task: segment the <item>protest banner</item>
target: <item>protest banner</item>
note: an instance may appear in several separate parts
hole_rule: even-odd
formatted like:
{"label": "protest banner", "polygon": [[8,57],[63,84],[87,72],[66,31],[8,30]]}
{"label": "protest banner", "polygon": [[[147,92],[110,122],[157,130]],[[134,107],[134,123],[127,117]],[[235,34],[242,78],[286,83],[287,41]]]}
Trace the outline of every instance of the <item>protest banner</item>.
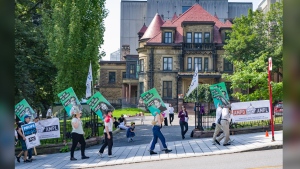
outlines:
{"label": "protest banner", "polygon": [[60,128],[59,119],[57,118],[50,118],[52,119],[40,120],[36,123],[37,135],[38,135],[40,140],[55,138],[60,138]]}
{"label": "protest banner", "polygon": [[87,103],[96,114],[103,120],[103,114],[106,114],[108,110],[109,110],[113,111],[114,109],[114,108],[103,96],[100,92],[96,92],[87,102]]}
{"label": "protest banner", "polygon": [[162,112],[168,109],[166,107],[165,105],[157,91],[156,88],[153,88],[141,94],[141,97],[145,104],[145,105],[149,110],[154,117],[155,115],[156,112],[160,114]]}
{"label": "protest banner", "polygon": [[216,84],[210,85],[210,89],[214,103],[214,105],[217,109],[218,105],[218,104],[226,106],[230,105],[228,94],[226,87],[224,82],[220,82],[222,83],[218,83]]}
{"label": "protest banner", "polygon": [[81,106],[79,101],[72,87],[69,88],[58,94],[58,96],[68,115],[68,116],[72,116],[71,111],[72,113],[71,109],[72,110],[76,107],[78,107],[81,111]]}
{"label": "protest banner", "polygon": [[259,101],[242,102],[232,103],[231,105],[232,115],[231,115],[233,122],[244,122],[249,121],[264,120],[268,120],[271,118],[270,115],[270,109],[269,100],[261,100]]}
{"label": "protest banner", "polygon": [[33,116],[34,112],[30,105],[29,106],[28,102],[24,99],[16,105],[15,106],[15,113],[18,117],[20,120],[24,122],[24,119],[25,115]]}
{"label": "protest banner", "polygon": [[40,140],[37,134],[36,134],[37,132],[35,123],[27,123],[29,124],[25,124],[21,126],[23,133],[26,139],[25,141],[27,149],[29,149],[40,145]]}

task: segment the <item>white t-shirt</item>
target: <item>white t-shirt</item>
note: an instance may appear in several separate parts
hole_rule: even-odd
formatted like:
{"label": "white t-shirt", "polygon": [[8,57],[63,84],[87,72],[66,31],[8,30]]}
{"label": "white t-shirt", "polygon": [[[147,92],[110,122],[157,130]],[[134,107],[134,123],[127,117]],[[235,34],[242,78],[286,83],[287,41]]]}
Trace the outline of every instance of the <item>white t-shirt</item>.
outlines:
{"label": "white t-shirt", "polygon": [[73,117],[72,122],[73,123],[79,122],[79,124],[77,128],[74,128],[72,124],[72,134],[74,131],[74,133],[83,134],[84,134],[84,132],[82,126],[82,121],[76,118],[74,118]]}
{"label": "white t-shirt", "polygon": [[113,121],[110,117],[109,122],[106,122],[106,117],[104,121],[105,124],[104,127],[105,125],[104,129],[104,133],[106,133],[105,127],[108,126],[109,133],[110,132],[112,132],[113,128]]}
{"label": "white t-shirt", "polygon": [[215,124],[219,123],[218,122],[218,120],[220,116],[222,113],[222,108],[220,107],[219,106],[216,110],[216,117]]}
{"label": "white t-shirt", "polygon": [[226,119],[226,120],[230,121],[230,119],[229,108],[223,108],[222,111],[222,119]]}
{"label": "white t-shirt", "polygon": [[173,107],[169,107],[169,114],[174,114],[174,108]]}

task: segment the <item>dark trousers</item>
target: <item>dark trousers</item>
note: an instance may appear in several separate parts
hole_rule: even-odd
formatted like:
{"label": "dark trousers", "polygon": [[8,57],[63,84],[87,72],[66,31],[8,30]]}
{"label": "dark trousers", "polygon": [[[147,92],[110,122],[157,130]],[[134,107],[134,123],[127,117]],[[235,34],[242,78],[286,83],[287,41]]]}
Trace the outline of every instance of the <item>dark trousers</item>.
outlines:
{"label": "dark trousers", "polygon": [[167,118],[164,118],[164,125],[167,126],[168,126],[168,123]]}
{"label": "dark trousers", "polygon": [[[183,139],[184,137],[184,136],[188,130],[188,123],[183,121],[180,121],[181,133]],[[184,130],[184,128],[185,128],[185,129]]]}
{"label": "dark trousers", "polygon": [[173,122],[174,118],[174,114],[169,114],[170,124]]}
{"label": "dark trousers", "polygon": [[111,138],[109,140],[107,137],[107,133],[104,133],[105,137],[105,141],[100,150],[98,151],[101,153],[103,153],[105,148],[106,148],[107,145],[108,147],[108,155],[112,155],[112,151],[113,141],[113,137],[112,132],[109,132]]}
{"label": "dark trousers", "polygon": [[160,139],[162,144],[165,150],[167,147],[167,146],[165,142],[165,138],[162,133],[161,134],[160,127],[156,125],[152,128],[154,138],[153,139],[150,149],[151,150],[153,151],[155,149],[155,145],[157,142],[158,137]]}
{"label": "dark trousers", "polygon": [[85,147],[86,143],[84,139],[83,134],[73,133],[72,134],[72,141],[71,154],[71,158],[74,157],[74,151],[78,143],[78,141],[81,145],[81,156],[85,156]]}

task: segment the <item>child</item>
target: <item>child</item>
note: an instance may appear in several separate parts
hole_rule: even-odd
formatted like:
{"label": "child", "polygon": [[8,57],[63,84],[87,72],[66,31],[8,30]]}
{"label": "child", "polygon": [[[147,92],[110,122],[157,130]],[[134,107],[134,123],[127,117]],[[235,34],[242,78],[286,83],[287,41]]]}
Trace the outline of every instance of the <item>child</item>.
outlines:
{"label": "child", "polygon": [[128,139],[128,142],[130,142],[134,140],[132,139],[135,135],[134,128],[135,130],[135,122],[131,122],[131,127],[128,128],[127,131],[126,135]]}

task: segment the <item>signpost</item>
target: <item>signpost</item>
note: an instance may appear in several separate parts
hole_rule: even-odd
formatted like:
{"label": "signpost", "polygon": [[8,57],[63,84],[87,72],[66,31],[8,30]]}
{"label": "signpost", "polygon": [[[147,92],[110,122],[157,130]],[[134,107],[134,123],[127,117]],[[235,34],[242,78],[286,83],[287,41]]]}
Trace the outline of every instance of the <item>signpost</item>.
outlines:
{"label": "signpost", "polygon": [[275,141],[274,136],[274,124],[273,119],[273,115],[272,111],[273,113],[272,98],[272,89],[270,81],[271,83],[271,76],[270,71],[272,71],[272,58],[270,57],[268,61],[268,81],[269,89],[270,109],[271,122],[272,136],[272,141]]}

